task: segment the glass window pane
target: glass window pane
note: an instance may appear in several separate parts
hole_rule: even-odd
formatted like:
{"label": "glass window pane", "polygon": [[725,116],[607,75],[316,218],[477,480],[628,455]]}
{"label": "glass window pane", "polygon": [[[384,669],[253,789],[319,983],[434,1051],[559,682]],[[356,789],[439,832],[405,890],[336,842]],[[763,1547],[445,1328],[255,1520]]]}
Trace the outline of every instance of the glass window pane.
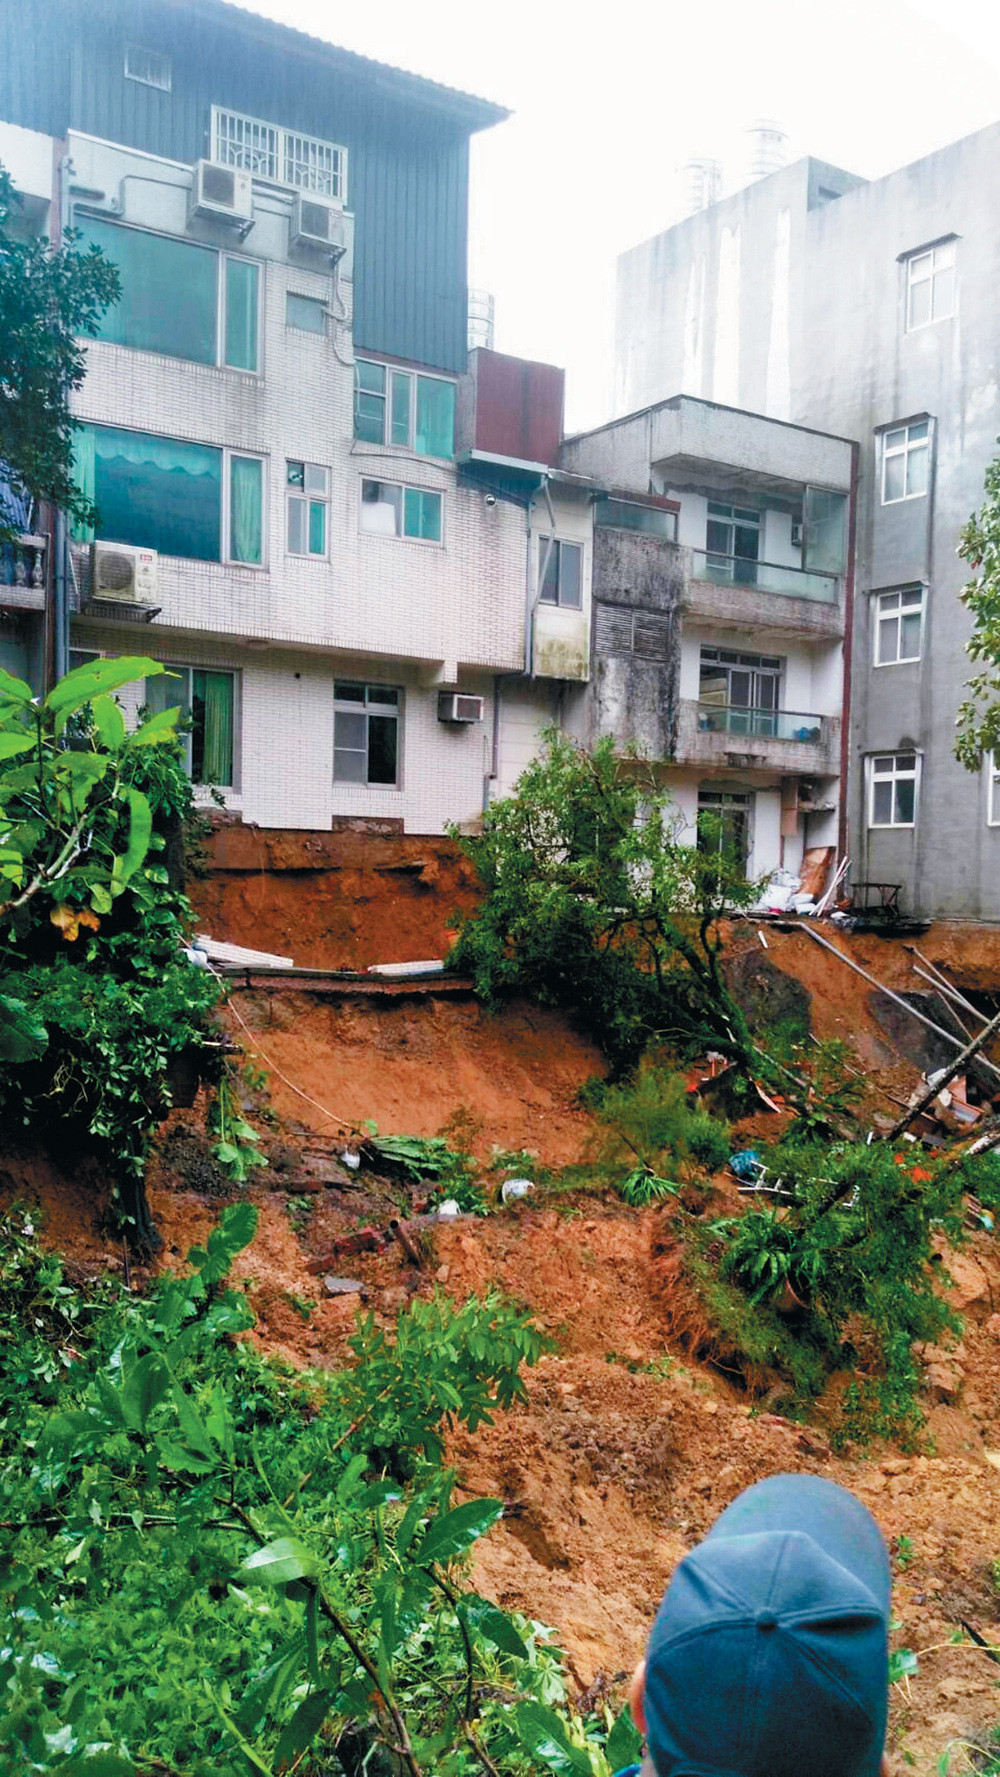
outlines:
{"label": "glass window pane", "polygon": [[908,495],[926,494],[928,481],[929,448],[925,443],[907,452],[907,465],[906,490]]}
{"label": "glass window pane", "polygon": [[385,395],[385,366],[359,358],[356,362],[356,372],[357,386],[359,390]]}
{"label": "glass window pane", "polygon": [[230,557],[235,561],[259,566],[263,558],[263,465],[259,459],[232,456],[231,463]]}
{"label": "glass window pane", "polygon": [[406,488],[404,492],[404,534],[408,537],[438,542],[441,538],[441,519],[442,501],[440,495],[420,489]]}
{"label": "glass window pane", "polygon": [[560,545],[560,582],[559,591],[561,604],[568,607],[578,609],[582,607],[582,549],[579,545],[564,543]]}
{"label": "glass window pane", "polygon": [[222,452],[206,446],[95,426],[94,431],[94,498],[99,510],[98,537],[150,548],[167,555],[219,561],[220,547]]}
{"label": "glass window pane", "polygon": [[845,495],[809,486],[805,501],[806,529],[806,547],[803,565],[806,569],[823,571],[838,574],[843,571],[845,561],[847,500]]}
{"label": "glass window pane", "polygon": [[321,335],[326,332],[326,321],[325,306],[321,300],[305,296],[289,291],[286,295],[286,324],[291,327]]}
{"label": "glass window pane", "polygon": [[946,268],[942,271],[937,272],[933,281],[933,311],[934,319],[945,318],[955,313],[956,274],[953,268]]}
{"label": "glass window pane", "polygon": [[886,825],[890,823],[892,811],[892,783],[876,781],[873,788],[873,823],[877,825]]}
{"label": "glass window pane", "polygon": [[255,263],[228,258],[225,263],[226,288],[225,301],[226,325],[225,360],[226,366],[255,372],[258,367],[258,267]]}
{"label": "glass window pane", "polygon": [[97,337],[136,349],[157,352],[207,364],[216,364],[217,299],[219,255],[210,248],[93,218],[87,222],[82,246],[96,245],[119,270],[122,285],[120,300],[104,310]]}
{"label": "glass window pane", "polygon": [[385,403],[383,398],[362,393],[358,396],[355,412],[355,436],[362,441],[379,444],[384,443],[384,415]]}
{"label": "glass window pane", "polygon": [[538,545],[539,557],[539,601],[554,604],[558,602],[558,564],[559,554],[558,545],[554,539],[540,537]]}
{"label": "glass window pane", "polygon": [[407,447],[410,442],[410,404],[411,378],[408,373],[393,372],[391,378],[391,444]]}
{"label": "glass window pane", "polygon": [[365,746],[366,724],[366,717],[363,711],[354,712],[336,710],[335,715],[335,747],[363,751]]}
{"label": "glass window pane", "polygon": [[926,439],[928,435],[928,421],[922,422],[915,422],[905,429],[908,437],[908,442],[912,444],[916,441]]}
{"label": "glass window pane", "polygon": [[896,782],[896,822],[900,824],[912,824],[914,819],[915,805],[915,781],[911,779],[901,779]]}
{"label": "glass window pane", "polygon": [[230,673],[195,670],[193,674],[191,756],[191,776],[193,782],[230,786],[233,780],[234,675]]}
{"label": "glass window pane", "polygon": [[874,769],[877,774],[884,774],[893,772],[895,763],[894,756],[879,756],[874,759]]}
{"label": "glass window pane", "polygon": [[908,755],[899,755],[895,757],[894,763],[896,771],[900,773],[914,772],[916,765],[916,757],[913,753]]}
{"label": "glass window pane", "polygon": [[326,552],[326,508],[322,502],[312,501],[309,504],[309,525],[308,542],[309,554],[325,556]]}
{"label": "glass window pane", "polygon": [[365,686],[359,683],[336,681],[334,687],[335,700],[340,701],[363,704],[365,700]]}
{"label": "glass window pane", "polygon": [[370,684],[365,687],[365,691],[368,704],[397,706],[399,701],[399,693],[398,688],[375,684]]}
{"label": "glass window pane", "polygon": [[886,614],[894,612],[899,608],[901,594],[897,593],[881,594],[879,600],[879,609],[882,614]]}
{"label": "glass window pane", "polygon": [[889,502],[903,498],[905,487],[905,456],[901,453],[893,456],[885,456],[884,468],[883,501]]}
{"label": "glass window pane", "polygon": [[371,714],[368,719],[368,782],[375,784],[395,784],[397,776],[397,717]]}
{"label": "glass window pane", "polygon": [[288,519],[287,548],[290,553],[301,554],[305,552],[305,517],[306,503],[302,498],[288,497]]}
{"label": "glass window pane", "polygon": [[956,240],[951,240],[940,245],[934,251],[935,269],[954,266],[956,254]]}
{"label": "glass window pane", "polygon": [[305,483],[305,465],[302,461],[289,461],[287,465],[286,473],[288,486],[303,490]]}
{"label": "glass window pane", "polygon": [[884,435],[884,449],[887,451],[903,447],[906,441],[906,427],[891,430]]}
{"label": "glass window pane", "polygon": [[930,273],[932,261],[932,253],[925,253],[914,256],[909,262],[909,274],[912,281],[916,281],[927,278]]}
{"label": "glass window pane", "polygon": [[920,651],[921,627],[920,612],[903,614],[901,624],[900,659],[918,659]]}
{"label": "glass window pane", "polygon": [[166,673],[144,681],[143,700],[152,714],[171,708],[180,708],[187,711],[190,703],[190,673],[189,669],[168,664]]}
{"label": "glass window pane", "polygon": [[898,618],[881,621],[878,628],[878,651],[877,658],[878,664],[885,664],[894,663],[898,657]]}
{"label": "glass window pane", "polygon": [[304,485],[307,492],[325,497],[328,491],[328,469],[324,466],[308,463],[304,467]]}
{"label": "glass window pane", "polygon": [[415,447],[419,453],[439,457],[453,457],[454,448],[455,384],[439,379],[417,376]]}
{"label": "glass window pane", "polygon": [[398,485],[362,480],[361,527],[364,531],[380,535],[397,536],[401,534],[402,490]]}
{"label": "glass window pane", "polygon": [[928,279],[911,285],[909,291],[908,325],[911,329],[926,325],[931,319],[932,288],[931,281]]}
{"label": "glass window pane", "polygon": [[358,751],[351,751],[335,748],[334,757],[334,780],[362,784],[366,781],[365,770],[365,753]]}

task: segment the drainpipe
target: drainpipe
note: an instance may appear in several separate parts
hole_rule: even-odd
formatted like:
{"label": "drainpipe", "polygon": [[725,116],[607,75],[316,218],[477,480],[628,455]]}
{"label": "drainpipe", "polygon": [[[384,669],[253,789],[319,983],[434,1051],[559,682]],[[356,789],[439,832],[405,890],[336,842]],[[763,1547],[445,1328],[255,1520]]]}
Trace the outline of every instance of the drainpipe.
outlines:
{"label": "drainpipe", "polygon": [[[496,783],[499,773],[500,731],[502,707],[502,685],[505,680],[530,681],[533,677],[533,628],[535,611],[553,546],[556,526],[554,510],[549,489],[549,476],[546,472],[541,478],[538,487],[527,497],[526,508],[525,616],[524,623],[524,667],[521,673],[494,675],[493,716],[490,775],[484,785],[483,810],[489,805],[489,783]],[[551,531],[546,551],[540,565],[537,587],[532,587],[532,520],[535,501],[539,492],[543,493],[548,509]]]}
{"label": "drainpipe", "polygon": [[[69,532],[65,512],[58,510],[55,515],[53,593],[53,633],[52,670],[55,681],[69,670],[69,608],[68,585],[69,563]],[[67,150],[60,156],[57,167],[57,194],[59,221],[59,245],[63,243],[69,222],[69,179],[72,162]]]}
{"label": "drainpipe", "polygon": [[[843,661],[843,687],[838,834],[838,861],[848,857],[848,796],[851,762],[851,703],[855,584],[855,564],[857,529],[857,512],[860,477],[860,446],[856,441],[852,446],[852,453],[845,591]],[[859,832],[865,835],[864,770],[861,774],[861,820]]]}

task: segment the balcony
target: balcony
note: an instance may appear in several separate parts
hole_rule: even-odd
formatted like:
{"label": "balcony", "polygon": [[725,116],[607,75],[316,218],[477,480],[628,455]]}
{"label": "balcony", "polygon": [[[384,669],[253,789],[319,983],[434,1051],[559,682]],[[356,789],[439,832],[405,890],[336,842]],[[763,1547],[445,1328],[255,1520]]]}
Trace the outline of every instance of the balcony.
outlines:
{"label": "balcony", "polygon": [[743,708],[680,700],[675,763],[680,764],[776,771],[789,775],[826,776],[838,774],[840,719],[811,713]]}
{"label": "balcony", "polygon": [[8,609],[41,611],[45,609],[46,590],[48,537],[42,535],[24,534],[9,543],[0,543],[0,608]]}
{"label": "balcony", "polygon": [[715,626],[746,630],[756,628],[781,629],[810,638],[842,637],[845,623],[840,600],[840,580],[837,574],[710,552],[704,549],[691,549],[691,575],[685,587],[684,608],[690,615],[710,621]]}

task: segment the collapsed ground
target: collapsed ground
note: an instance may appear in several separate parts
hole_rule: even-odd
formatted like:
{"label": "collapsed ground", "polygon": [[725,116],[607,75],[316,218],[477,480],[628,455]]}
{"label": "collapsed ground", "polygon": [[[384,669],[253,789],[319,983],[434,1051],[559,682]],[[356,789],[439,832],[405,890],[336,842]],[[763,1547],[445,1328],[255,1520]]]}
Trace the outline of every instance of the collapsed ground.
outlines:
{"label": "collapsed ground", "polygon": [[[980,1738],[996,1719],[994,1668],[984,1656],[944,1645],[962,1622],[1000,1641],[1000,1599],[992,1572],[1000,1552],[1000,1271],[992,1240],[979,1234],[951,1268],[966,1330],[950,1359],[932,1353],[925,1372],[930,1453],[831,1451],[828,1434],[836,1387],[808,1425],[795,1425],[684,1352],[671,1335],[677,1321],[676,1285],[662,1249],[663,1212],[628,1210],[610,1196],[560,1189],[558,1180],[488,1217],[418,1225],[420,1265],[393,1239],[376,1252],[400,1201],[383,1183],[342,1168],[338,1122],[447,1137],[479,1157],[486,1193],[495,1198],[505,1169],[488,1167],[495,1150],[533,1152],[516,1170],[562,1169],[587,1156],[596,1130],[575,1094],[601,1067],[599,1053],[552,1014],[521,1006],[494,1020],[470,1000],[315,999],[272,992],[234,999],[259,1055],[316,1102],[309,1104],[272,1072],[269,1099],[278,1121],[266,1136],[273,1164],[247,1190],[261,1210],[257,1240],[238,1262],[259,1321],[254,1336],[265,1349],[296,1364],[341,1361],[359,1296],[327,1294],[327,1275],[361,1283],[363,1301],[387,1321],[410,1295],[440,1287],[459,1298],[495,1283],[532,1309],[559,1348],[526,1377],[530,1401],[475,1435],[455,1438],[450,1454],[469,1493],[497,1493],[508,1502],[504,1520],[480,1546],[475,1581],[485,1593],[556,1627],[581,1687],[616,1679],[636,1659],[673,1564],[745,1484],[779,1469],[808,1469],[846,1482],[873,1508],[896,1552],[897,1643],[926,1654],[908,1692],[894,1696],[894,1746],[928,1770],[949,1741]],[[890,1017],[865,984],[800,933],[765,931],[767,951],[749,925],[735,945],[765,998],[776,986],[761,958],[804,985],[815,1035],[848,1037],[869,1084],[871,1114],[914,1089],[919,1067],[895,1045]],[[149,1189],[168,1264],[176,1264],[219,1215],[221,1185],[206,1165],[196,1109],[169,1118]],[[45,1163],[7,1161],[3,1196],[35,1197],[46,1208],[46,1237],[84,1268],[123,1262],[100,1235],[93,1178],[71,1186]],[[918,947],[969,991],[986,994],[1000,981],[1000,940],[933,927]],[[849,952],[889,985],[913,991],[912,956],[898,945],[854,937]],[[762,1107],[750,1131],[762,1141],[773,1119]],[[720,1209],[736,1207],[731,1187],[718,1180]]]}

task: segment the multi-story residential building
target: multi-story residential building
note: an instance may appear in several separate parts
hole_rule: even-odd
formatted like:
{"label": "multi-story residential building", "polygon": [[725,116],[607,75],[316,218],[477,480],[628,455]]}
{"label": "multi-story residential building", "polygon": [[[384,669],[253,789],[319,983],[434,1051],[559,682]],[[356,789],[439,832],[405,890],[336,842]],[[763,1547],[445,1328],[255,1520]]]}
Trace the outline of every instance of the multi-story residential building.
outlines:
{"label": "multi-story residential building", "polygon": [[[100,511],[97,536],[55,537],[54,647],[57,663],[95,653],[147,653],[169,665],[175,677],[132,686],[126,704],[181,702],[192,718],[186,746],[195,783],[219,786],[232,812],[264,827],[325,829],[353,821],[424,834],[478,819],[485,801],[556,708],[559,683],[587,674],[589,659],[589,510],[556,469],[563,391],[560,374],[478,352],[468,373],[466,258],[469,135],[506,115],[498,107],[347,53],[214,0],[128,5],[122,0],[40,0],[29,16],[10,19],[0,83],[0,148],[55,239],[72,226],[120,267],[122,294],[89,347],[87,381],[75,397],[77,477]],[[542,380],[547,391],[545,455],[528,458],[509,425],[508,397]],[[30,538],[0,589],[0,607],[17,605]]]}
{"label": "multi-story residential building", "polygon": [[984,473],[1000,434],[1000,314],[996,302],[1000,249],[996,221],[1000,125],[992,126],[872,183],[809,158],[784,167],[624,254],[618,268],[616,400],[627,410],[678,392],[845,434],[860,442],[848,799],[852,876],[902,884],[907,906],[919,914],[1000,919],[1000,761],[985,760],[980,778],[965,771],[953,757],[955,715],[971,668],[964,648],[971,622],[958,596],[968,574],[955,553],[960,527],[980,501]]}
{"label": "multi-story residential building", "polygon": [[594,498],[592,675],[586,693],[573,698],[569,722],[590,742],[608,733],[662,767],[661,776],[693,837],[701,814],[714,814],[714,836],[741,853],[753,878],[784,868],[797,874],[809,849],[832,860],[839,836],[845,624],[852,594],[847,564],[854,448],[849,440],[681,396],[565,442],[562,462],[591,476],[602,491]]}

